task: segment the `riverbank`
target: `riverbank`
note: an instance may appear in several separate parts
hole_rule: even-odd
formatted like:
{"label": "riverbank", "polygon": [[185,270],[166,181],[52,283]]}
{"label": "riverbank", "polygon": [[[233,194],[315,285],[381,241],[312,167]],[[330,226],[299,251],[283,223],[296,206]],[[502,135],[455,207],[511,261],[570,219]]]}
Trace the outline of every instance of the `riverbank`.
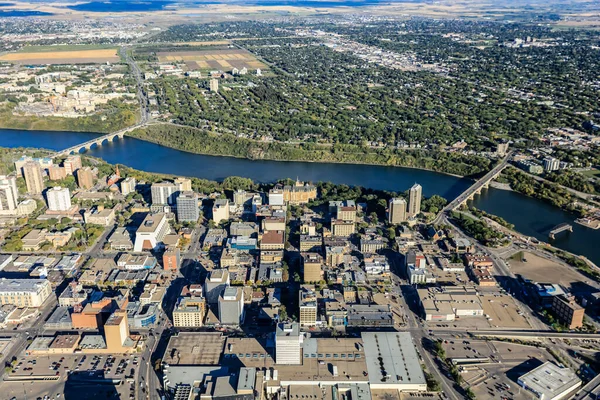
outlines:
{"label": "riverbank", "polygon": [[113,132],[134,125],[138,119],[135,110],[125,105],[115,106],[97,114],[75,118],[57,117],[47,116],[43,117],[19,115],[13,114],[14,106],[5,106],[0,109],[0,129],[25,130],[86,132],[107,133]]}
{"label": "riverbank", "polygon": [[134,130],[127,134],[136,138],[179,150],[197,154],[242,158],[252,160],[292,161],[405,167],[432,171],[460,177],[480,174],[492,168],[492,161],[481,157],[431,150],[412,149],[408,150],[390,149],[373,149],[355,145],[337,144],[330,146],[308,143],[291,144],[279,142],[262,142],[226,134],[219,135],[195,128],[169,124],[157,124]]}

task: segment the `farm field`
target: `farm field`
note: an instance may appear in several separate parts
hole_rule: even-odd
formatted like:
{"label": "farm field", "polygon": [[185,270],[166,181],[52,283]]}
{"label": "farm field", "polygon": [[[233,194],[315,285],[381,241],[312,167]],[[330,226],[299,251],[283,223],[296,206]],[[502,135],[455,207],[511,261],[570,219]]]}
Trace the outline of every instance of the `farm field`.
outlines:
{"label": "farm field", "polygon": [[116,48],[110,49],[94,49],[78,50],[56,51],[37,51],[10,53],[0,56],[0,61],[10,62],[20,64],[78,64],[95,63],[116,62],[120,61]]}
{"label": "farm field", "polygon": [[216,50],[182,51],[166,52],[159,52],[157,55],[160,62],[174,62],[185,63],[189,70],[231,70],[232,68],[254,70],[258,68],[263,69],[267,69],[266,65],[256,59],[254,55],[247,51],[239,49],[220,49]]}

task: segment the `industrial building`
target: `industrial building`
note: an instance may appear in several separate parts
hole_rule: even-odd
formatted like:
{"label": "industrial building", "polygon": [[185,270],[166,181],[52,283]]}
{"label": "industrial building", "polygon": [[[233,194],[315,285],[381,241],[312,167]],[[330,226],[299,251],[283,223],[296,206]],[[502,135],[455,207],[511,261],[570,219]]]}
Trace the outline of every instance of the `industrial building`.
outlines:
{"label": "industrial building", "polygon": [[562,368],[551,362],[547,362],[518,378],[518,384],[532,393],[539,399],[544,400],[559,400],[567,398],[582,384],[581,379],[572,371],[568,368]]}

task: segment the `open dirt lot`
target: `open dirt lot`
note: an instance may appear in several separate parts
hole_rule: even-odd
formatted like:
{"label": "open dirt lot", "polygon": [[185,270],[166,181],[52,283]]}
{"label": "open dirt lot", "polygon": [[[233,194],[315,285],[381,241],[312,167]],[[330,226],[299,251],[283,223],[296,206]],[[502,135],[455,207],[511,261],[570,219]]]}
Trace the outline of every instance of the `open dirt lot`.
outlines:
{"label": "open dirt lot", "polygon": [[0,56],[0,60],[20,64],[76,64],[93,63],[116,62],[120,61],[118,54],[116,49],[99,49],[95,50],[87,50],[44,52],[27,52],[11,53]]}
{"label": "open dirt lot", "polygon": [[566,266],[528,252],[523,252],[523,259],[527,260],[525,262],[514,259],[509,261],[510,268],[514,274],[520,274],[525,279],[530,279],[535,282],[544,283],[557,283],[562,285],[567,288],[570,288],[574,282],[583,282],[591,280],[581,274],[573,268]]}
{"label": "open dirt lot", "polygon": [[235,67],[239,69],[246,68],[249,70],[262,69],[267,69],[266,65],[256,59],[254,55],[244,50],[236,49],[220,49],[218,50],[184,51],[168,52],[161,52],[157,54],[160,62],[181,62],[185,63],[189,70],[199,70],[217,69],[230,70]]}

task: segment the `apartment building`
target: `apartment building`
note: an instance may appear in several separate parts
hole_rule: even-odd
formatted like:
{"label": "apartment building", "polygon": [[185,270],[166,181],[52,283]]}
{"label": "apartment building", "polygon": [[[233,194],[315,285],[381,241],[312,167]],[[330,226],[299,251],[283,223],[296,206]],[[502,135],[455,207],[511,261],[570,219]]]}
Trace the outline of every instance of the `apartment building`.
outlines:
{"label": "apartment building", "polygon": [[10,279],[2,278],[0,281],[0,304],[5,305],[14,305],[20,308],[27,307],[40,307],[52,293],[52,289],[48,280],[42,279]]}

